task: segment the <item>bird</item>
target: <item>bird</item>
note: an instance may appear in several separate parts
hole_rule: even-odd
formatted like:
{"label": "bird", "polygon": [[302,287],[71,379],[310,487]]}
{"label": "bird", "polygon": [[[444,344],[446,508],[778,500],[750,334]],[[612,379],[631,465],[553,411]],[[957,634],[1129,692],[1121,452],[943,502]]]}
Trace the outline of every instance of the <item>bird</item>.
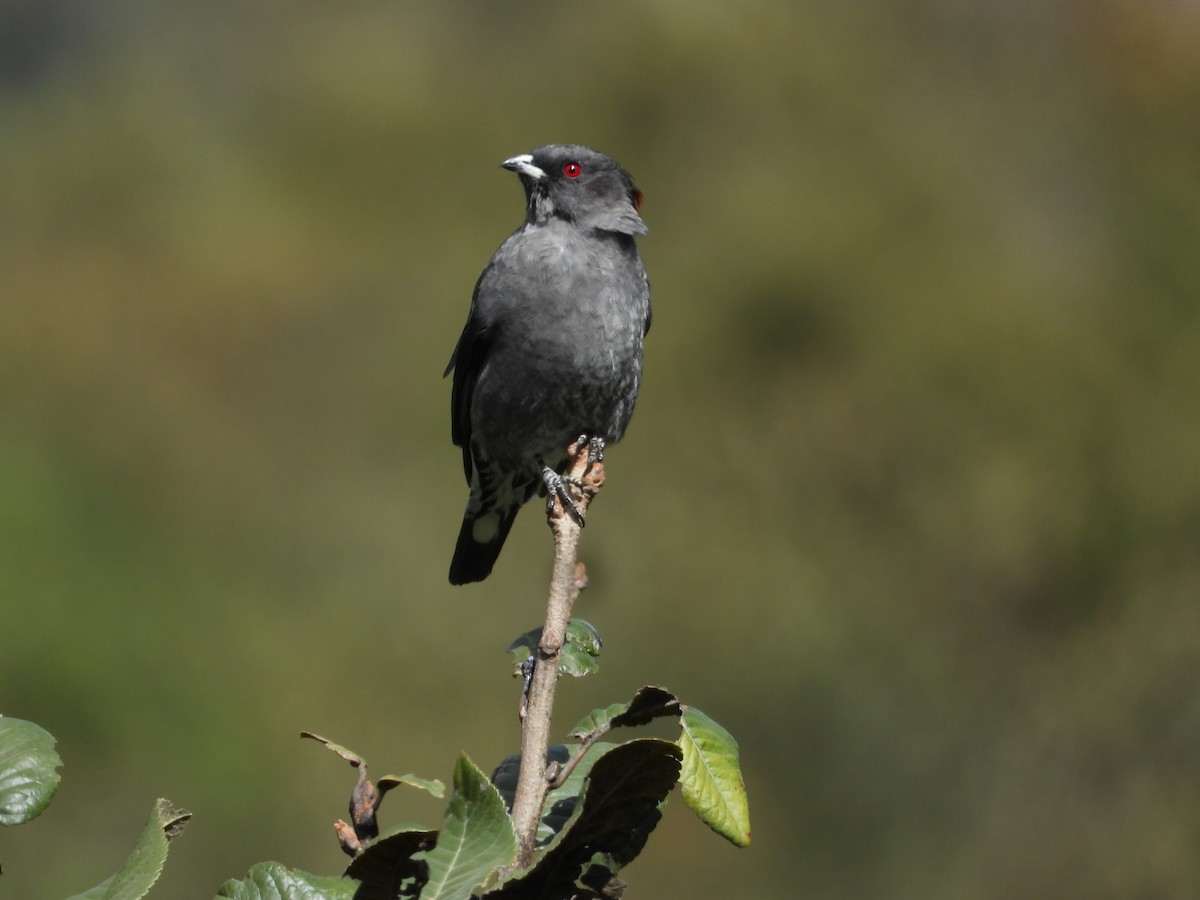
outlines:
{"label": "bird", "polygon": [[648,232],[640,213],[644,198],[628,171],[607,155],[579,144],[552,144],[506,159],[500,167],[517,174],[526,196],[525,222],[502,243],[476,281],[467,320],[443,377],[453,373],[451,392],[452,442],[461,448],[469,495],[449,572],[449,581],[456,585],[482,581],[490,574],[521,506],[540,493],[561,497],[569,513],[579,516],[563,483],[569,445],[586,435],[591,460],[602,459],[604,447],[618,442],[626,431],[642,382],[644,338],[651,324],[650,284],[635,238]]}

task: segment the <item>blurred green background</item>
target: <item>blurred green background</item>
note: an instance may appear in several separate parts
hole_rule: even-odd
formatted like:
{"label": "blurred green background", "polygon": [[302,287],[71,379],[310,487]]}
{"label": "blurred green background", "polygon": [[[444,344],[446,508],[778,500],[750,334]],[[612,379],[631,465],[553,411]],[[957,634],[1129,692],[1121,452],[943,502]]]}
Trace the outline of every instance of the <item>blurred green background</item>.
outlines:
{"label": "blurred green background", "polygon": [[[587,142],[621,159],[646,193],[644,255],[656,293],[642,401],[583,541],[593,583],[578,609],[607,639],[601,674],[560,691],[557,730],[648,682],[665,684],[727,726],[740,741],[756,837],[745,852],[724,845],[673,799],[644,856],[626,871],[633,898],[1157,898],[1195,896],[1200,867],[1200,7],[1184,2],[631,3],[311,2],[4,0],[0,23],[0,713],[34,720],[57,736],[66,767],[58,797],[36,823],[0,834],[4,897],[58,898],[102,880],[119,864],[159,794],[195,812],[153,897],[201,898],[264,858],[327,873],[345,864],[329,824],[343,812],[352,770],[297,732],[310,728],[365,754],[374,770],[448,778],[460,750],[488,769],[519,742],[506,642],[541,619],[551,544],[536,510],[523,514],[494,576],[482,586],[452,590],[445,576],[466,493],[442,375],[483,263],[522,216],[520,187],[498,162],[549,141]],[[384,822],[440,823],[442,803],[396,792],[384,806]]]}

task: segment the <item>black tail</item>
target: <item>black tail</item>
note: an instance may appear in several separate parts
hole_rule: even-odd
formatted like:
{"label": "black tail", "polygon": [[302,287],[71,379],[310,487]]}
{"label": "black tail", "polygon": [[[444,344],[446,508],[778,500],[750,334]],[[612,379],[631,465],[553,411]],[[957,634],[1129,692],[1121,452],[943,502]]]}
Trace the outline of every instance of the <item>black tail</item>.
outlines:
{"label": "black tail", "polygon": [[491,572],[515,519],[520,506],[515,506],[502,513],[491,509],[485,515],[499,517],[499,523],[494,536],[488,542],[478,542],[473,536],[477,517],[469,513],[464,518],[449,571],[450,584],[457,585],[483,581]]}

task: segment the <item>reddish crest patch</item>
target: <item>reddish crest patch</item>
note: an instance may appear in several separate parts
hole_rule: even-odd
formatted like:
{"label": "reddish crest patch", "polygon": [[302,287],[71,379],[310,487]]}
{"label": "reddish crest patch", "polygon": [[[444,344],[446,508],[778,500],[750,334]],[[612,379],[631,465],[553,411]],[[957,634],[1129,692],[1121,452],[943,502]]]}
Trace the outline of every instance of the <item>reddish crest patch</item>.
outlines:
{"label": "reddish crest patch", "polygon": [[635,187],[630,191],[630,200],[635,210],[640,211],[644,204],[644,196],[642,192]]}
{"label": "reddish crest patch", "polygon": [[582,168],[580,164],[576,162],[567,162],[563,167],[563,172],[566,177],[574,179],[579,177],[582,173]]}

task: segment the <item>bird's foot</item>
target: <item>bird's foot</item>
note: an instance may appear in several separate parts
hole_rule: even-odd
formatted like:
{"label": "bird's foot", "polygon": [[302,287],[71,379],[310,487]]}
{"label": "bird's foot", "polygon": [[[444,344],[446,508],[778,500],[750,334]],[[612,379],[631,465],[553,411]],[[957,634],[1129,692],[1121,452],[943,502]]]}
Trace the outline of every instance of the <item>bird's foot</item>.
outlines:
{"label": "bird's foot", "polygon": [[548,466],[543,465],[542,476],[547,492],[547,515],[553,515],[556,499],[560,500],[564,510],[581,528],[584,524],[584,516],[575,499],[572,495],[567,486],[573,487],[582,494],[584,487],[583,481],[571,475],[561,475]]}
{"label": "bird's foot", "polygon": [[588,450],[587,465],[589,469],[598,462],[603,462],[606,443],[603,438],[596,436],[589,437],[587,434],[580,434],[574,445],[580,452],[586,444]]}

